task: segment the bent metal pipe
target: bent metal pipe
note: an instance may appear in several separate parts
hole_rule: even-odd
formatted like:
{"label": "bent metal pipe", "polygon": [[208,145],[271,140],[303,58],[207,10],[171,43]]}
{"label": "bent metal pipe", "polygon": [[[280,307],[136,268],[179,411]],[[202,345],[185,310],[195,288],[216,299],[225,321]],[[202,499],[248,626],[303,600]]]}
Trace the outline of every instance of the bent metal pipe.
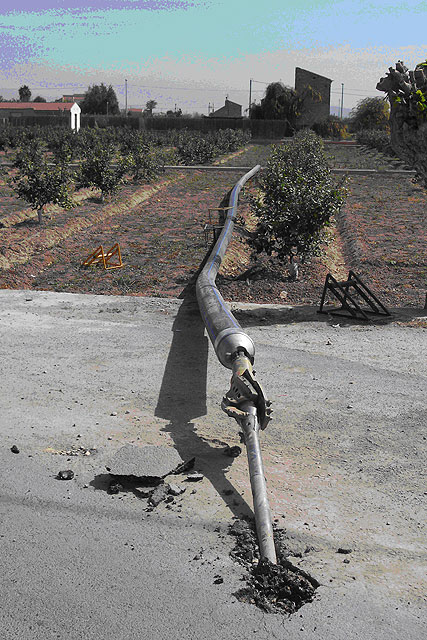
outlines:
{"label": "bent metal pipe", "polygon": [[231,238],[236,216],[238,196],[243,185],[261,169],[259,164],[237,181],[230,195],[230,207],[221,233],[196,283],[196,291],[200,312],[219,361],[226,367],[232,370],[231,387],[222,400],[221,407],[231,417],[236,419],[243,431],[247,451],[256,526],[261,556],[276,564],[276,558],[271,517],[259,442],[259,428],[264,429],[270,419],[270,404],[265,395],[261,386],[255,379],[252,367],[255,355],[255,344],[242,328],[226,305],[215,283],[216,276]]}

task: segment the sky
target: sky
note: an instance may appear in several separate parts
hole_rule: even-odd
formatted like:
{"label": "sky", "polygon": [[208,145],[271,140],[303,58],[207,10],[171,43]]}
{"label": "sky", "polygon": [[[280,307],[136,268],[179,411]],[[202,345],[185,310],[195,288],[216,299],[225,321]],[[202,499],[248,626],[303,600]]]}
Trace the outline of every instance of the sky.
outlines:
{"label": "sky", "polygon": [[400,58],[410,69],[427,58],[427,0],[389,1],[269,0],[128,0],[15,0],[0,8],[0,94],[9,99],[17,96],[19,87],[24,84],[30,87],[33,97],[40,94],[47,99],[56,99],[64,93],[82,93],[92,84],[112,84],[122,108],[127,97],[127,107],[143,107],[149,98],[158,101],[157,112],[178,108],[188,113],[208,113],[209,106],[222,107],[226,97],[248,108],[250,79],[252,79],[252,99],[260,100],[268,83],[278,81],[294,87],[295,67],[301,67],[332,79],[331,105],[338,105],[344,84],[344,109],[351,108],[366,96],[383,96],[374,88],[380,77]]}

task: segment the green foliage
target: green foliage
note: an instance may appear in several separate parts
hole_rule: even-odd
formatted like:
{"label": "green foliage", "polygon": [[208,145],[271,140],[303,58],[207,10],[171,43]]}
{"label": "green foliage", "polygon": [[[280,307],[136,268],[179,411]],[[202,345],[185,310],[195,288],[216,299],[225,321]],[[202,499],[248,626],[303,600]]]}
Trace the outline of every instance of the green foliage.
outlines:
{"label": "green foliage", "polygon": [[178,155],[179,163],[185,165],[206,164],[210,164],[213,160],[216,154],[215,146],[211,136],[201,137],[203,136],[195,134],[190,135],[186,135],[181,137],[176,146],[176,150]]}
{"label": "green foliage", "polygon": [[356,133],[356,139],[358,143],[378,150],[381,152],[391,156],[396,156],[392,148],[390,135],[388,132],[381,129],[372,129],[366,130],[362,129]]}
{"label": "green foliage", "polygon": [[52,153],[55,160],[58,164],[66,164],[72,161],[73,157],[77,154],[79,148],[78,139],[78,135],[70,130],[61,129],[54,132],[48,137],[48,148]]}
{"label": "green foliage", "polygon": [[116,152],[115,147],[111,144],[104,145],[97,141],[94,145],[85,149],[82,162],[78,172],[76,181],[78,189],[87,187],[96,188],[101,190],[101,201],[104,202],[105,195],[111,195],[117,192],[124,182],[125,175],[129,165],[128,161],[120,157],[115,167],[110,165],[116,160]]}
{"label": "green foliage", "polygon": [[348,138],[349,134],[347,126],[341,119],[336,116],[331,115],[321,121],[314,123],[311,128],[318,135],[323,138],[340,140]]}
{"label": "green foliage", "polygon": [[38,103],[45,103],[47,102],[45,98],[39,95],[34,98],[33,102]]}
{"label": "green foliage", "polygon": [[48,204],[58,204],[65,208],[71,208],[73,204],[70,194],[70,178],[64,165],[49,166],[43,155],[43,149],[41,145],[35,142],[19,152],[15,160],[15,166],[18,170],[17,175],[11,180],[18,197],[26,201],[32,209],[37,210],[39,223],[41,224],[43,209]]}
{"label": "green foliage", "polygon": [[320,94],[309,86],[300,92],[279,82],[275,82],[268,85],[264,96],[259,105],[251,105],[250,112],[250,119],[286,120],[291,130],[294,130],[308,100],[320,102],[321,98]]}
{"label": "green foliage", "polygon": [[157,105],[157,102],[154,100],[149,100],[146,102],[146,106],[144,110],[143,115],[146,117],[152,117],[153,115],[153,111]]}
{"label": "green foliage", "polygon": [[100,85],[93,85],[88,88],[84,99],[80,105],[83,114],[110,114],[112,115],[119,114],[119,107],[117,98],[114,90],[110,84],[107,88],[102,82]]}
{"label": "green foliage", "polygon": [[389,71],[386,76],[381,78],[376,87],[378,90],[386,92],[392,108],[392,117],[397,116],[401,124],[405,121],[408,126],[415,129],[421,124],[427,120],[427,63],[423,62],[416,65],[414,71],[409,71],[400,59],[395,65],[395,69],[389,66]]}
{"label": "green foliage", "polygon": [[260,177],[260,189],[258,197],[253,200],[252,207],[258,219],[258,223],[251,242],[252,246],[257,253],[265,252],[268,256],[275,255],[282,261],[288,258],[291,263],[296,254],[303,260],[306,256],[318,254],[324,237],[325,228],[330,225],[332,217],[338,212],[344,200],[345,190],[342,184],[334,183],[324,154],[322,141],[313,131],[305,130],[298,133],[288,145],[274,147],[266,168]]}
{"label": "green foliage", "polygon": [[358,102],[357,106],[351,111],[350,115],[353,130],[357,132],[362,129],[381,129],[389,132],[389,113],[390,111],[388,103],[385,98],[377,97],[368,97]]}
{"label": "green foliage", "polygon": [[13,163],[14,167],[21,171],[26,171],[32,166],[36,167],[38,163],[44,162],[44,156],[45,146],[43,142],[40,138],[35,138],[33,139],[25,139],[21,140],[22,147],[17,150]]}
{"label": "green foliage", "polygon": [[186,130],[179,132],[175,144],[179,163],[184,165],[209,164],[219,155],[237,150],[250,140],[250,134],[240,130],[227,129],[203,134],[196,132],[189,132]]}
{"label": "green foliage", "polygon": [[128,169],[132,174],[133,179],[137,181],[141,179],[145,181],[150,181],[159,174],[161,167],[149,144],[143,135],[139,133],[130,132],[122,141],[121,147],[123,155],[126,157],[128,164]]}
{"label": "green foliage", "polygon": [[19,95],[19,101],[22,102],[29,102],[31,99],[31,91],[27,85],[22,85],[19,89],[18,91]]}

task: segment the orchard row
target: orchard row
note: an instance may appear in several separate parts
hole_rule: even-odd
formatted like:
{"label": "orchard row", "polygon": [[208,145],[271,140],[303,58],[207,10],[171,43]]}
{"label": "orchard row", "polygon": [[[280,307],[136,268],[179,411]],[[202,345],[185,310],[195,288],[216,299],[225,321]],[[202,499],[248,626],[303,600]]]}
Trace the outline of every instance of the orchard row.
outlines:
{"label": "orchard row", "polygon": [[44,207],[48,204],[56,204],[69,209],[73,206],[71,194],[73,189],[92,188],[101,190],[101,201],[118,191],[127,179],[149,182],[162,172],[165,164],[197,165],[211,163],[217,156],[235,151],[249,141],[249,134],[229,129],[207,134],[183,131],[169,132],[165,134],[141,132],[126,128],[96,129],[83,129],[78,134],[59,128],[20,128],[5,127],[0,129],[3,150],[13,149],[13,169],[10,182],[17,196],[25,201],[36,211],[40,223]]}
{"label": "orchard row", "polygon": [[77,160],[83,157],[87,148],[102,146],[114,146],[118,154],[126,154],[129,150],[142,145],[152,150],[163,150],[163,154],[168,163],[187,164],[208,164],[217,156],[237,150],[250,141],[250,133],[231,129],[223,129],[216,132],[201,133],[196,131],[176,130],[162,132],[140,131],[126,127],[92,128],[83,128],[77,134],[59,125],[48,127],[15,127],[7,124],[0,127],[0,152],[26,147],[30,142],[37,142],[41,148],[49,152],[59,161]]}

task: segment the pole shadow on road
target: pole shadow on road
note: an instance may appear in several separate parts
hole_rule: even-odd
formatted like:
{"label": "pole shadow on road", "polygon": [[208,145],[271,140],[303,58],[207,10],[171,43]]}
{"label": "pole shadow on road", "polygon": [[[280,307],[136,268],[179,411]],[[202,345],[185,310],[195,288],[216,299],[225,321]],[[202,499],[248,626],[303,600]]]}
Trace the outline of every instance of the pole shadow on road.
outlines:
{"label": "pole shadow on road", "polygon": [[234,460],[224,454],[224,448],[215,447],[197,434],[196,426],[191,420],[207,414],[206,397],[208,351],[209,343],[199,311],[193,287],[188,286],[182,293],[183,301],[180,307],[172,328],[173,336],[155,412],[156,416],[170,421],[163,429],[170,434],[179,453],[184,460],[196,456],[196,466],[210,482],[235,516],[252,516],[252,510],[226,476],[226,471]]}

